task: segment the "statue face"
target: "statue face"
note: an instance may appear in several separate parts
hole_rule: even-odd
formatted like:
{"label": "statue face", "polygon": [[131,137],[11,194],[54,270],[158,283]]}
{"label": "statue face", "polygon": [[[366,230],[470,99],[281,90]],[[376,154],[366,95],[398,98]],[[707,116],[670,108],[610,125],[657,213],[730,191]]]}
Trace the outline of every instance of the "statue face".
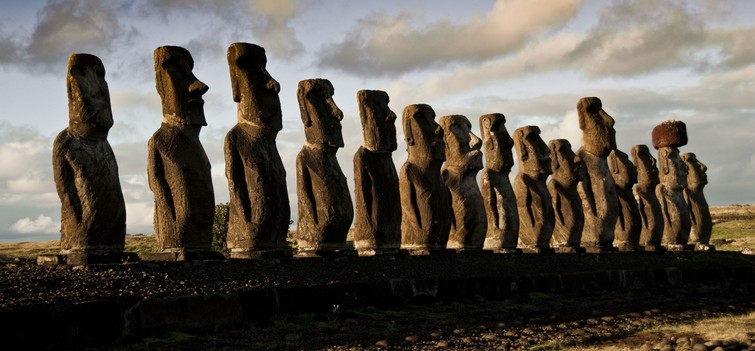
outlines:
{"label": "statue face", "polygon": [[696,157],[695,153],[686,153],[681,155],[681,157],[687,167],[688,173],[687,179],[687,183],[689,187],[694,187],[702,185],[708,184],[707,177],[707,166],[700,162]]}
{"label": "statue face", "polygon": [[582,179],[585,172],[584,165],[585,164],[578,159],[573,151],[570,143],[564,139],[556,139],[549,142],[549,147],[551,163],[551,167],[553,174],[553,178],[558,180],[561,183],[570,184],[578,181]]}
{"label": "statue face", "polygon": [[433,160],[442,161],[446,160],[445,151],[445,143],[443,137],[444,133],[442,127],[435,122],[435,112],[429,105],[419,104],[417,105],[409,105],[404,109],[403,120],[404,132],[410,155],[417,157],[428,157]]}
{"label": "statue face", "polygon": [[520,171],[541,180],[545,180],[552,173],[551,164],[548,147],[541,138],[539,128],[535,126],[526,126],[515,130],[514,141],[520,161]]}
{"label": "statue face", "polygon": [[636,145],[632,147],[632,155],[634,164],[637,170],[639,184],[646,184],[650,186],[656,186],[659,182],[659,177],[656,159],[651,154],[648,147],[645,145]]}
{"label": "statue face", "polygon": [[239,103],[239,117],[241,121],[248,122],[269,130],[278,131],[282,130],[282,117],[281,106],[279,97],[280,85],[269,73],[266,69],[266,58],[264,49],[256,45],[245,43],[234,43],[229,47],[227,56],[229,64],[234,101]]}
{"label": "statue face", "polygon": [[629,160],[627,154],[619,150],[613,150],[610,154],[608,160],[608,164],[616,185],[623,188],[631,188],[633,184],[637,184],[637,171],[635,166]]}
{"label": "statue face", "polygon": [[513,154],[512,150],[514,143],[505,126],[505,118],[503,114],[498,113],[480,116],[481,134],[486,151],[487,163],[492,168],[492,164],[499,162],[501,163],[500,167],[505,171],[510,171],[514,164]]}
{"label": "statue face", "polygon": [[383,91],[369,90],[362,90],[357,93],[357,97],[363,129],[364,141],[364,146],[368,149],[374,151],[391,152],[397,150],[396,129],[395,125],[396,115],[388,106],[389,100],[388,94]]}
{"label": "statue face", "polygon": [[687,167],[680,157],[678,148],[674,147],[663,147],[659,149],[659,157],[661,166],[660,169],[660,179],[663,184],[673,189],[679,189],[687,186]]}
{"label": "statue face", "polygon": [[581,98],[577,106],[579,117],[580,128],[583,132],[583,148],[590,153],[602,157],[607,157],[612,149],[616,148],[614,124],[613,118],[604,111],[600,99],[593,97]]}
{"label": "statue face", "polygon": [[481,141],[471,130],[471,124],[465,116],[458,115],[442,116],[440,125],[444,128],[444,141],[446,145],[446,165],[452,167],[458,167],[466,169],[478,170],[483,168],[482,162]]}
{"label": "statue face", "polygon": [[204,114],[202,95],[207,92],[208,88],[205,84],[197,79],[192,72],[194,62],[189,52],[185,48],[170,46],[165,46],[155,49],[155,69],[158,92],[162,98],[163,114],[167,121],[186,125],[201,126],[207,125]]}
{"label": "statue face", "polygon": [[302,116],[302,120],[305,126],[305,135],[308,143],[324,145],[339,148],[344,146],[340,122],[343,118],[343,113],[337,106],[332,98],[334,94],[334,89],[331,83],[325,79],[312,79],[301,81],[299,84],[297,95],[299,99],[299,103]]}
{"label": "statue face", "polygon": [[107,130],[113,126],[113,121],[108,86],[105,80],[105,69],[100,59],[95,56],[87,54],[74,54],[68,59],[67,88],[69,100],[69,125],[78,124]]}

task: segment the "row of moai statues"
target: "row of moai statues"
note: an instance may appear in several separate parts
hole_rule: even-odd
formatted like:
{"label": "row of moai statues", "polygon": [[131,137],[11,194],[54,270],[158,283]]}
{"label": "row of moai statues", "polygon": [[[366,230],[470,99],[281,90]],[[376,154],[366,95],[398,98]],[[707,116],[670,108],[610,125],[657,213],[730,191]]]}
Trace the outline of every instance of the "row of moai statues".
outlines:
{"label": "row of moai statues", "polygon": [[[624,250],[686,249],[692,229],[692,243],[707,249],[712,224],[703,193],[705,167],[691,154],[679,155],[678,148],[687,142],[683,122],[665,122],[653,131],[653,145],[659,150],[660,180],[655,160],[644,144],[632,148],[633,163],[615,145],[614,123],[597,98],[582,98],[577,105],[584,144],[575,154],[567,140],[542,141],[538,127],[524,126],[509,136],[502,113],[480,116],[481,139],[472,132],[470,120],[460,115],[443,116],[436,124],[434,110],[425,104],[409,105],[403,110],[402,123],[409,158],[397,173],[391,154],[397,149],[395,115],[388,106],[389,96],[383,91],[363,90],[356,93],[365,140],[354,156],[354,204],[335,152],[344,145],[340,122],[344,116],[333,100],[334,88],[327,79],[301,80],[297,94],[306,140],[296,160],[298,208],[297,256],[316,256],[345,250],[347,235],[354,221],[354,248],[362,255],[389,254],[403,250],[419,255],[445,251],[548,252],[612,251],[615,245]],[[278,83],[267,71],[264,48],[248,43],[232,43],[227,52],[234,101],[238,103],[238,122],[227,134],[224,147],[230,202],[227,242],[233,259],[290,255],[286,239],[290,216],[284,168],[274,140],[283,126]],[[199,139],[200,128],[206,125],[202,96],[209,88],[192,74],[193,59],[185,48],[165,45],[154,50],[156,87],[162,101],[163,121],[148,143],[148,178],[155,200],[154,225],[158,252],[203,254],[210,252],[214,211],[214,196],[209,161]],[[113,124],[104,67],[99,58],[88,54],[73,54],[68,63],[69,126],[54,141],[53,166],[57,190],[62,202],[61,253],[116,254],[124,250],[126,214],[115,158],[106,137]],[[512,147],[516,147],[520,170],[512,187],[508,177],[514,163]],[[476,175],[482,170],[480,188]]]}

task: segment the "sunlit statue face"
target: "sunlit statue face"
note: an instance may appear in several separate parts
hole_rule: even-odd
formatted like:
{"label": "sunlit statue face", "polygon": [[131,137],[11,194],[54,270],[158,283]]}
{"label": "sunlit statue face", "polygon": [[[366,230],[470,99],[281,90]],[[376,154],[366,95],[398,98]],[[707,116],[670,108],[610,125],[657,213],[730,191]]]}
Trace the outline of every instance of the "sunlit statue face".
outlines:
{"label": "sunlit statue face", "polygon": [[208,87],[194,76],[192,71],[194,62],[189,52],[184,48],[172,46],[164,46],[156,49],[154,53],[155,61],[156,86],[162,102],[164,121],[168,123],[196,126],[207,126],[203,109],[204,101],[201,96],[208,91]]}
{"label": "sunlit statue face", "polygon": [[535,126],[525,126],[516,130],[514,134],[514,141],[519,157],[520,165],[520,171],[540,180],[545,180],[552,173],[551,164],[548,147],[540,137],[540,129]]}
{"label": "sunlit statue face", "polygon": [[587,97],[579,100],[577,107],[579,119],[579,124],[580,128],[583,132],[583,149],[592,154],[603,158],[608,156],[611,150],[616,148],[614,124],[614,119],[602,109],[602,102],[597,97]]}
{"label": "sunlit statue face", "polygon": [[446,167],[454,167],[473,170],[483,169],[481,148],[482,144],[480,138],[473,134],[471,130],[471,124],[465,116],[459,115],[450,115],[441,118],[440,123],[444,131],[444,140],[446,147],[445,151],[446,155]]}
{"label": "sunlit statue face", "polygon": [[279,97],[280,85],[269,73],[266,69],[267,61],[264,48],[253,44],[245,43],[232,43],[228,49],[227,57],[229,65],[233,96],[233,100],[238,103],[239,113],[239,123],[250,123],[269,130],[278,131],[282,130],[282,117],[281,106]]}
{"label": "sunlit statue face", "polygon": [[659,149],[660,168],[659,171],[661,182],[672,189],[677,189],[687,187],[687,167],[680,157],[678,149],[674,147],[663,147]]}
{"label": "sunlit statue face", "polygon": [[503,171],[510,171],[514,164],[513,153],[513,149],[514,143],[505,126],[505,115],[498,113],[480,116],[481,135],[485,151],[487,167],[493,169]]}
{"label": "sunlit statue face", "polygon": [[659,176],[656,159],[651,155],[649,148],[645,145],[634,145],[631,150],[633,161],[637,170],[638,184],[645,185],[653,187],[659,183]]}
{"label": "sunlit statue face", "polygon": [[405,139],[408,146],[409,156],[419,159],[428,159],[438,161],[445,161],[445,144],[443,138],[444,133],[442,128],[439,124],[435,122],[435,111],[428,105],[422,104],[408,105],[404,110],[402,119],[404,130]]}
{"label": "sunlit statue face", "polygon": [[695,153],[683,153],[681,157],[686,166],[688,171],[687,182],[688,187],[693,188],[697,188],[704,185],[708,184],[707,175],[707,166],[700,162],[696,157]]}
{"label": "sunlit statue face", "polygon": [[637,183],[637,170],[634,164],[630,162],[627,154],[619,150],[614,150],[609,154],[608,163],[609,167],[616,185],[622,188],[630,188]]}
{"label": "sunlit statue face", "polygon": [[105,71],[104,66],[98,57],[88,54],[72,54],[68,60],[67,88],[69,103],[69,127],[77,133],[81,133],[89,137],[94,128],[104,133],[113,126],[113,121],[108,86],[105,80]]}
{"label": "sunlit statue face", "polygon": [[297,93],[301,113],[301,117],[305,127],[305,136],[308,143],[339,148],[344,146],[341,123],[340,122],[343,118],[343,113],[337,106],[332,98],[334,94],[334,89],[330,81],[323,79],[300,80]]}
{"label": "sunlit statue face", "polygon": [[363,130],[364,141],[363,145],[368,149],[373,151],[390,152],[397,150],[396,130],[395,121],[397,118],[394,112],[388,107],[389,97],[387,93],[383,91],[373,90],[361,90],[357,92],[357,98]]}
{"label": "sunlit statue face", "polygon": [[553,178],[564,184],[571,184],[581,180],[583,177],[585,172],[583,162],[576,157],[568,140],[564,139],[556,139],[549,142],[549,146],[551,163],[551,167],[553,174]]}

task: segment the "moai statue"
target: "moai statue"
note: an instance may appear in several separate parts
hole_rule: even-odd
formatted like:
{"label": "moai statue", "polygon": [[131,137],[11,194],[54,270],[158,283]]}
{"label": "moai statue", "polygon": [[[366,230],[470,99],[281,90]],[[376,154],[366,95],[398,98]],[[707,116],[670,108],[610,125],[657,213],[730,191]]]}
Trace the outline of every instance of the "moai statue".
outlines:
{"label": "moai statue", "polygon": [[306,142],[296,159],[298,207],[298,221],[296,237],[298,248],[297,255],[303,257],[334,253],[345,249],[346,238],[354,216],[353,206],[346,179],[336,158],[337,149],[344,146],[340,122],[343,118],[343,114],[333,100],[334,89],[330,81],[323,79],[310,79],[299,82],[297,94],[302,119],[305,129]]}
{"label": "moai statue", "polygon": [[517,253],[522,251],[518,248],[519,219],[517,205],[514,191],[509,179],[509,174],[514,163],[512,150],[514,143],[505,126],[505,115],[498,113],[484,115],[480,117],[480,125],[486,162],[481,177],[481,185],[487,221],[487,231],[483,249],[501,253]]}
{"label": "moai statue", "polygon": [[212,229],[215,208],[210,163],[199,139],[200,129],[207,124],[204,116],[202,95],[208,90],[207,86],[196,78],[192,72],[194,62],[189,52],[184,48],[172,46],[158,47],[154,52],[156,80],[156,87],[162,101],[163,119],[160,127],[148,141],[148,175],[150,188],[154,194],[155,201],[154,224],[158,251],[178,254],[178,259],[186,259],[187,252],[197,256],[211,255]]}
{"label": "moai statue", "polygon": [[703,193],[704,186],[708,183],[706,173],[707,167],[699,161],[694,153],[685,153],[680,156],[687,167],[688,173],[687,182],[687,186],[684,190],[684,198],[689,207],[691,223],[690,243],[695,245],[695,251],[714,251],[715,247],[709,244],[712,230],[712,220],[708,204]]}
{"label": "moai statue", "polygon": [[118,174],[118,168],[114,154],[107,140],[108,131],[113,125],[108,86],[105,80],[105,70],[100,58],[89,54],[72,54],[68,60],[67,87],[69,102],[69,126],[59,133],[53,144],[53,170],[57,191],[61,201],[61,254],[69,255],[68,264],[85,264],[95,259],[94,255],[106,255],[117,256],[123,252],[126,232],[126,210]]}
{"label": "moai statue", "polygon": [[656,188],[659,183],[658,169],[656,164],[656,160],[650,153],[649,148],[645,145],[634,145],[631,150],[633,161],[637,170],[637,184],[634,188],[634,194],[637,202],[641,228],[640,239],[640,245],[648,252],[658,252],[666,250],[661,245],[664,225],[663,215],[659,201],[656,195]]}
{"label": "moai statue", "polygon": [[660,202],[664,220],[664,228],[662,244],[668,251],[681,251],[686,250],[691,228],[691,223],[689,207],[685,201],[683,194],[684,189],[687,185],[687,167],[680,157],[678,147],[686,145],[687,141],[686,126],[682,121],[666,121],[655,127],[652,132],[652,139],[653,145],[658,151],[660,183],[656,188],[656,195]]}
{"label": "moai statue", "polygon": [[355,207],[354,245],[360,255],[368,255],[396,253],[400,247],[401,239],[401,205],[398,175],[392,159],[392,152],[397,149],[396,130],[395,126],[396,114],[388,107],[389,97],[386,92],[374,90],[359,90],[357,95],[364,140],[354,157]]}
{"label": "moai statue", "polygon": [[575,253],[584,252],[584,248],[580,247],[582,233],[584,222],[583,208],[577,187],[584,175],[584,165],[576,156],[569,141],[564,139],[556,139],[549,142],[552,176],[547,185],[552,201],[555,221],[552,244],[556,251],[560,253]]}
{"label": "moai statue", "polygon": [[517,201],[520,224],[519,242],[524,252],[541,253],[552,252],[549,246],[553,232],[555,221],[551,197],[545,181],[552,172],[548,147],[540,137],[540,129],[535,126],[525,126],[516,130],[513,137],[519,159],[519,171],[514,183],[514,189]]}
{"label": "moai statue", "polygon": [[459,115],[450,115],[440,118],[440,124],[444,131],[444,137],[446,160],[441,171],[441,176],[451,195],[453,214],[447,248],[459,251],[482,250],[484,244],[487,228],[487,223],[484,203],[476,177],[477,173],[483,168],[481,146],[481,140],[471,132],[471,124],[465,116]]}
{"label": "moai statue", "polygon": [[226,169],[230,198],[227,239],[231,258],[260,258],[268,256],[286,256],[289,250],[286,239],[290,217],[290,208],[286,183],[286,173],[275,142],[276,136],[282,128],[282,116],[279,95],[279,83],[271,77],[265,67],[267,61],[264,48],[248,43],[232,43],[228,49],[227,57],[230,71],[233,99],[237,104],[238,123],[226,134],[224,149]]}
{"label": "moai statue", "polygon": [[575,154],[585,165],[586,173],[578,188],[582,202],[584,218],[584,224],[581,245],[589,252],[606,252],[615,250],[613,246],[615,225],[618,217],[619,208],[615,185],[607,163],[607,158],[611,151],[616,148],[614,124],[614,119],[602,109],[602,101],[596,97],[587,97],[579,100],[577,106],[579,121],[579,126],[583,133],[583,144]]}
{"label": "moai statue", "polygon": [[401,248],[414,255],[426,255],[446,248],[451,224],[452,211],[450,194],[442,181],[440,169],[445,157],[445,144],[443,138],[443,130],[435,121],[435,112],[428,104],[408,105],[403,112],[402,122],[407,145],[408,157],[399,174],[402,216],[401,239]]}
{"label": "moai statue", "polygon": [[641,232],[640,216],[638,205],[633,192],[633,187],[637,182],[637,169],[630,161],[627,154],[615,148],[609,156],[608,161],[610,171],[615,182],[619,205],[618,219],[616,223],[614,244],[621,252],[633,252],[638,250]]}

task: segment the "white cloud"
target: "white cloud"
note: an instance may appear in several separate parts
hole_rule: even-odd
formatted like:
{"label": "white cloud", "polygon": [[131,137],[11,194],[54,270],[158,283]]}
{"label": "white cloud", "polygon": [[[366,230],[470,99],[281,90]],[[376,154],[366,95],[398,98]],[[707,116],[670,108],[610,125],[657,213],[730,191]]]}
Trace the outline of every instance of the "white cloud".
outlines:
{"label": "white cloud", "polygon": [[60,231],[60,222],[55,222],[51,217],[41,214],[34,220],[28,217],[22,218],[11,225],[8,229],[15,233],[39,233],[52,234]]}

